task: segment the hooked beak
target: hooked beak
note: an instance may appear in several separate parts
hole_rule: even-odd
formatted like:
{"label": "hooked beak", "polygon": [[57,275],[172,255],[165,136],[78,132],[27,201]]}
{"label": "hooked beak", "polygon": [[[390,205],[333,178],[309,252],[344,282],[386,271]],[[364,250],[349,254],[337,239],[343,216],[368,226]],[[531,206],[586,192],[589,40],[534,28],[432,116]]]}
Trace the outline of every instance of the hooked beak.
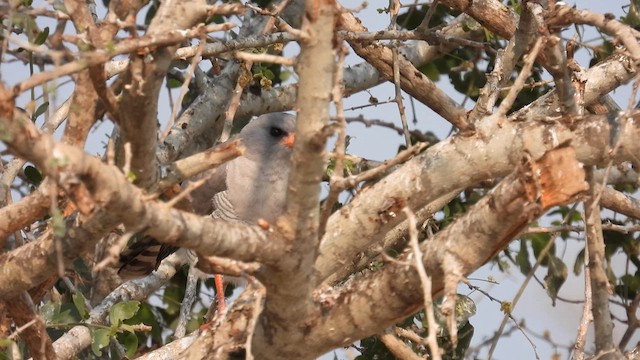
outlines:
{"label": "hooked beak", "polygon": [[289,135],[284,138],[280,141],[280,144],[284,145],[285,147],[292,148],[294,143],[295,138],[295,134],[291,133]]}

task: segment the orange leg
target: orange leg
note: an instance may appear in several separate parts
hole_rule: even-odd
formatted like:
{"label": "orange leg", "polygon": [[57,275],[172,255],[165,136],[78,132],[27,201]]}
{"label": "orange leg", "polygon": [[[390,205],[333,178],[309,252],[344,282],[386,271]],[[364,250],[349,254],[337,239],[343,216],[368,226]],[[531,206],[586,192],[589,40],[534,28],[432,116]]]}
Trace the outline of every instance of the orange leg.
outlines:
{"label": "orange leg", "polygon": [[226,306],[225,303],[225,296],[223,280],[223,275],[217,274],[214,275],[214,280],[216,292],[217,312],[220,313],[224,310]]}

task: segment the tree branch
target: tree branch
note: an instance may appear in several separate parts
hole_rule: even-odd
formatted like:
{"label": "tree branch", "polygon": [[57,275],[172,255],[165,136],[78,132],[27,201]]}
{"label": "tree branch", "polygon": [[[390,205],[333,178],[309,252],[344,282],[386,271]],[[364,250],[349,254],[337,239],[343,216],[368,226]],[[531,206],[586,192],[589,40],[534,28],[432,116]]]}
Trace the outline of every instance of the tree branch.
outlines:
{"label": "tree branch", "polygon": [[324,132],[329,120],[329,106],[331,91],[334,85],[333,75],[336,60],[334,31],[336,12],[335,0],[314,0],[307,2],[302,30],[309,36],[302,41],[298,69],[300,80],[298,87],[296,137],[289,180],[287,204],[284,216],[276,222],[283,234],[287,256],[283,257],[260,278],[266,287],[268,296],[263,313],[258,322],[256,332],[259,336],[254,337],[253,346],[255,353],[266,359],[297,358],[303,334],[300,330],[311,309],[311,294],[314,284],[311,280],[319,242],[319,217],[320,185],[324,171],[324,161],[323,152],[326,147],[327,137]]}
{"label": "tree branch", "polygon": [[585,210],[585,216],[586,236],[588,251],[588,264],[590,271],[592,311],[595,334],[595,341],[596,351],[598,355],[614,350],[613,353],[605,355],[605,359],[623,359],[614,343],[612,334],[613,324],[609,309],[609,290],[610,285],[605,268],[605,246],[602,232],[600,214],[600,207],[597,198],[599,196],[597,192],[598,187],[594,181],[591,174],[589,174],[590,188],[589,196],[584,204]]}
{"label": "tree branch", "polygon": [[[411,208],[420,209],[443,194],[472,185],[487,179],[505,176],[526,152],[537,158],[553,147],[567,142],[576,148],[579,160],[589,165],[606,164],[611,159],[600,150],[610,145],[611,132],[615,130],[605,115],[593,115],[586,117],[570,128],[560,123],[534,122],[524,123],[496,119],[492,117],[486,118],[478,125],[479,134],[472,137],[454,136],[431,147],[403,165],[399,169],[365,191],[329,218],[326,234],[322,241],[316,267],[320,279],[324,280],[342,267],[358,253],[374,243],[378,243],[384,235],[403,219],[395,210],[399,204],[406,202]],[[631,159],[640,149],[640,144],[635,140],[640,134],[640,112],[635,112],[628,126],[628,131],[620,134],[622,152],[617,153],[615,163]],[[536,139],[554,138],[551,143],[543,143]],[[433,169],[448,169],[442,172]],[[459,164],[458,168],[450,165]]]}
{"label": "tree branch", "polygon": [[[435,86],[435,84],[419,71],[406,58],[398,58],[401,75],[401,85],[402,89],[418,100],[428,106],[445,119],[461,130],[473,130],[467,119],[466,110],[458,104],[441,90]],[[349,42],[354,51],[377,69],[386,80],[393,81],[393,59],[392,50],[376,41],[366,45],[353,40]],[[360,23],[351,12],[341,9],[339,23],[342,28],[352,31],[367,31]]]}
{"label": "tree branch", "polygon": [[[520,231],[550,208],[573,201],[588,189],[583,168],[576,157],[576,153],[570,146],[550,150],[537,161],[526,157],[520,161],[516,171],[507,176],[493,189],[460,218],[420,246],[423,253],[422,261],[432,280],[432,295],[437,295],[444,289],[445,269],[445,258],[454,256],[460,266],[461,273],[464,277],[490,260],[507,246]],[[344,288],[324,290],[318,296],[318,320],[306,336],[305,347],[316,354],[320,354],[334,347],[346,345],[352,341],[377,333],[418,310],[423,305],[420,280],[415,268],[405,263],[411,261],[412,252],[406,252],[395,261],[387,263],[382,270],[356,275]]]}

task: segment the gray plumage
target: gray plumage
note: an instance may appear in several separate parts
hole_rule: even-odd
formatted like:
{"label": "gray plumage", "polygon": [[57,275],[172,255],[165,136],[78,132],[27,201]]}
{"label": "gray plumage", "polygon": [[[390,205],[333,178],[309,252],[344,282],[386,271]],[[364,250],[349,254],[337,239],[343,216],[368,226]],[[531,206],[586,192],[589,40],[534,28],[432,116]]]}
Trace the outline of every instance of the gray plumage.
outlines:
{"label": "gray plumage", "polygon": [[[286,200],[288,175],[289,177],[293,134],[295,130],[295,116],[283,113],[274,113],[260,116],[245,126],[238,136],[242,140],[246,150],[243,155],[212,171],[202,174],[198,178],[208,177],[207,184],[190,194],[189,200],[194,211],[203,215],[210,213],[212,217],[232,221],[242,221],[255,225],[260,218],[272,224],[282,214]],[[120,259],[121,265],[119,272],[121,277],[128,278],[144,276],[154,270],[165,257],[176,251],[176,247],[161,245],[152,237],[145,237],[121,255]]]}
{"label": "gray plumage", "polygon": [[[226,190],[214,196],[214,205],[221,206],[214,211],[213,216],[222,215],[230,215],[226,208],[220,205],[229,204],[233,205],[232,213],[236,219],[255,224],[260,218],[272,223],[282,212],[286,201],[287,185],[292,150],[290,145],[283,144],[295,130],[295,116],[287,114],[277,113],[262,116],[251,122],[241,131],[240,135],[246,148],[245,154],[227,163]],[[223,201],[218,197],[226,197],[228,201]]]}

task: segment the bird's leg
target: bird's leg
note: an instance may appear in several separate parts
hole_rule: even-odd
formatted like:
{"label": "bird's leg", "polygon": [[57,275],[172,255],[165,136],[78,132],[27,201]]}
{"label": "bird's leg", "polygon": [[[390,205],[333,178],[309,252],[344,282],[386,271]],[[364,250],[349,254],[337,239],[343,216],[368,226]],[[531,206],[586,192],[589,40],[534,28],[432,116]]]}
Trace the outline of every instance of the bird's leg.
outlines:
{"label": "bird's leg", "polygon": [[224,310],[226,306],[225,301],[225,293],[224,288],[223,275],[219,274],[215,274],[214,276],[214,280],[216,292],[216,296],[217,312],[220,313]]}
{"label": "bird's leg", "polygon": [[216,314],[221,314],[226,307],[226,303],[224,289],[224,282],[223,275],[219,274],[214,274],[214,282],[216,293],[216,300],[214,304],[213,301],[205,315],[204,323],[199,327],[202,331],[212,320]]}

